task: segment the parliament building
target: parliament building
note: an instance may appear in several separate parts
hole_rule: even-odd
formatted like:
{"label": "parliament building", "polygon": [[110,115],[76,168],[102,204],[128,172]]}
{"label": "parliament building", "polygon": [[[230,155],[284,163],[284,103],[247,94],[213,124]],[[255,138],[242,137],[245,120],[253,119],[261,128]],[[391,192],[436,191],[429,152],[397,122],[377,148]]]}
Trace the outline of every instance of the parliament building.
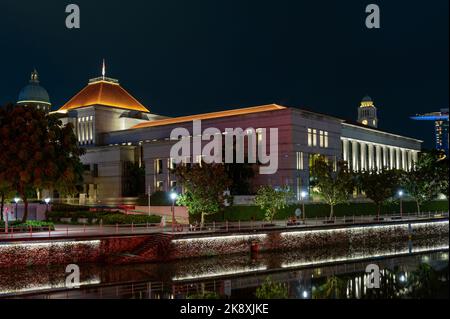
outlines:
{"label": "parliament building", "polygon": [[[171,118],[155,114],[124,89],[118,80],[106,77],[104,73],[101,77],[90,80],[86,86],[55,112],[60,113],[64,123],[72,122],[80,145],[88,151],[82,158],[85,169],[83,198],[92,203],[106,202],[136,196],[130,192],[130,167],[134,165],[145,169],[145,192],[160,190],[166,191],[178,188],[176,177],[171,173],[174,163],[170,156],[170,150],[177,141],[169,139],[174,128],[185,128],[192,133],[194,120],[201,120],[204,128],[215,127],[224,132],[228,128],[278,129],[278,171],[272,175],[261,175],[256,173],[253,182],[253,188],[265,184],[276,186],[289,185],[299,197],[302,190],[308,190],[310,178],[310,164],[318,154],[335,161],[342,159],[348,162],[350,168],[356,171],[389,168],[408,170],[412,168],[421,150],[422,141],[380,130],[376,104],[369,96],[364,97],[359,106],[355,106],[357,121],[351,121],[301,108],[288,107],[272,104]],[[51,105],[48,93],[39,83],[38,75],[35,70],[31,77],[30,84],[21,91],[18,104],[38,107],[50,112]],[[192,159],[186,159],[187,163],[196,161]]]}

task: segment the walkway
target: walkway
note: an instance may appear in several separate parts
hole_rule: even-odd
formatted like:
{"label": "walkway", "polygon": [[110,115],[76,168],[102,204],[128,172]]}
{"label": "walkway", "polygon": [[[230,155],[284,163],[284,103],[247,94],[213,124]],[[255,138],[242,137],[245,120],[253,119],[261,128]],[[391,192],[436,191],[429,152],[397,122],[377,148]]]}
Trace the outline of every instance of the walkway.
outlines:
{"label": "walkway", "polygon": [[329,226],[357,225],[382,224],[406,221],[444,220],[448,219],[448,212],[443,213],[430,212],[418,214],[406,214],[401,217],[398,215],[383,215],[379,221],[373,215],[369,216],[345,217],[335,218],[331,224],[326,223],[327,218],[311,218],[294,225],[288,224],[288,221],[274,221],[273,223],[263,222],[231,222],[211,223],[205,224],[203,228],[197,227],[190,225],[176,225],[173,233],[170,223],[164,227],[147,224],[141,225],[117,225],[113,226],[89,225],[56,225],[54,231],[34,232],[31,228],[29,233],[0,233],[0,243],[4,242],[22,240],[26,241],[33,240],[39,240],[52,238],[57,239],[75,239],[95,237],[124,236],[141,235],[159,233],[172,233],[179,235],[196,233],[197,234],[203,234],[226,233],[230,232],[254,230],[299,229]]}

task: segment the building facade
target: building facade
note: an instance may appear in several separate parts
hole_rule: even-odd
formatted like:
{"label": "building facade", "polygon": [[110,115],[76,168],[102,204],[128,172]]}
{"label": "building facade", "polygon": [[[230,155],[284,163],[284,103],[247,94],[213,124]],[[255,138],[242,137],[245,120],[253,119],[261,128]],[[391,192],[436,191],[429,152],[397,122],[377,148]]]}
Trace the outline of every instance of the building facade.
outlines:
{"label": "building facade", "polygon": [[[154,114],[132,96],[116,80],[104,77],[89,80],[89,84],[57,111],[66,123],[71,122],[74,126],[80,145],[86,148],[87,152],[82,159],[85,166],[85,196],[91,201],[96,202],[135,196],[130,190],[129,185],[133,178],[131,171],[134,166],[145,170],[145,192],[160,190],[167,191],[178,187],[176,178],[171,172],[175,165],[171,152],[172,147],[180,140],[170,137],[174,129],[184,128],[190,132],[190,139],[194,138],[194,122],[201,123],[202,129],[213,128],[225,136],[226,130],[240,128],[247,133],[245,147],[247,147],[252,133],[258,142],[262,138],[260,132],[265,128],[268,132],[271,128],[279,130],[277,141],[265,140],[266,151],[278,150],[278,163],[276,173],[265,175],[256,173],[253,183],[254,187],[265,184],[276,186],[287,185],[294,190],[299,198],[302,191],[309,188],[311,163],[317,155],[322,155],[335,162],[342,159],[348,162],[353,171],[388,168],[411,169],[421,150],[422,141],[378,130],[378,119],[372,99],[365,97],[358,110],[358,122],[353,122],[307,110],[273,104],[225,111],[170,118]],[[201,155],[190,155],[182,161],[185,163],[202,163]],[[202,148],[209,141],[201,141]]]}
{"label": "building facade", "polygon": [[412,117],[413,120],[422,121],[430,121],[434,122],[435,136],[435,146],[436,150],[444,152],[448,157],[449,153],[449,108],[442,108],[439,112],[435,112],[416,116]]}

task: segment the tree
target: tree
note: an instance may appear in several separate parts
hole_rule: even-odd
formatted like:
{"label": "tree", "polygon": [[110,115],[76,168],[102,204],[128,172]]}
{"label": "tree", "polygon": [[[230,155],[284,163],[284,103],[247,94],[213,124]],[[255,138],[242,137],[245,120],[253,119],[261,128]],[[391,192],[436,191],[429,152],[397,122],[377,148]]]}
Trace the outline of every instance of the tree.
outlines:
{"label": "tree", "polygon": [[252,193],[251,186],[251,180],[255,174],[252,165],[247,163],[240,164],[238,163],[229,164],[225,164],[225,169],[229,177],[233,181],[230,187],[230,191],[232,195],[248,195]]}
{"label": "tree", "polygon": [[365,194],[367,198],[371,199],[377,206],[377,217],[380,218],[381,208],[384,203],[389,199],[395,196],[399,187],[400,181],[400,172],[396,170],[383,170],[379,171],[375,170],[369,171],[364,171],[357,173],[357,184],[360,188]]}
{"label": "tree", "polygon": [[319,194],[330,207],[330,220],[334,214],[334,206],[348,201],[354,189],[354,182],[352,173],[348,169],[347,163],[339,160],[336,166],[332,163],[328,162],[322,155],[314,161],[312,169],[312,175],[315,182],[315,186],[318,190]]}
{"label": "tree", "polygon": [[401,184],[408,194],[415,199],[417,207],[417,212],[421,212],[421,205],[434,199],[443,191],[448,191],[448,162],[440,157],[437,153],[432,152],[430,153],[421,153],[413,169],[409,172],[404,172],[401,178]]}
{"label": "tree", "polygon": [[257,192],[255,199],[255,204],[261,208],[265,213],[265,219],[271,222],[273,221],[278,211],[285,208],[288,204],[288,201],[292,194],[286,186],[279,189],[274,189],[273,187],[265,185],[260,187]]}
{"label": "tree", "polygon": [[326,283],[318,287],[318,289],[314,292],[313,299],[342,299],[346,298],[346,281],[336,276],[331,276],[326,282]]}
{"label": "tree", "polygon": [[266,299],[264,300],[273,299],[288,299],[288,289],[286,285],[285,284],[273,282],[271,278],[267,277],[265,281],[256,291],[256,298],[259,299]]}
{"label": "tree", "polygon": [[232,182],[225,170],[224,165],[220,164],[210,164],[202,163],[202,165],[195,164],[188,166],[180,165],[175,168],[174,172],[185,191],[179,198],[177,203],[187,207],[190,214],[196,216],[200,215],[201,219],[201,224],[203,227],[205,220],[205,216],[217,213],[224,210],[226,201],[230,200],[229,196],[225,194]]}
{"label": "tree", "polygon": [[14,196],[14,192],[12,191],[11,187],[7,182],[3,181],[0,180],[0,221],[4,220],[3,219],[3,214],[5,201],[13,197]]}
{"label": "tree", "polygon": [[39,189],[50,189],[69,190],[81,180],[81,166],[79,157],[84,154],[84,150],[79,147],[71,123],[63,126],[57,115],[47,115],[42,111],[28,107],[10,105],[0,111],[0,141],[1,145],[0,160],[0,180],[8,182],[11,186],[21,197],[25,206],[23,222],[28,219],[28,207],[29,191]]}

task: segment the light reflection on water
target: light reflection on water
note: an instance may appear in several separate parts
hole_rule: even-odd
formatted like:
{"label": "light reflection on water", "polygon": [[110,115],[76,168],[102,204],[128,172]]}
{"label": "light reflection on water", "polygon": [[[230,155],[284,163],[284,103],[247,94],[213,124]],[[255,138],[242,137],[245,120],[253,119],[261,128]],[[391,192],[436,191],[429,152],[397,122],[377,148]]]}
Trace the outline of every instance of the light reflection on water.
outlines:
{"label": "light reflection on water", "polygon": [[[81,289],[64,291],[65,273],[65,266],[51,267],[39,267],[23,269],[0,269],[0,294],[40,292],[42,294],[28,297],[51,298],[183,298],[191,297],[254,298],[256,290],[269,277],[275,282],[284,284],[289,298],[377,298],[442,297],[444,287],[448,293],[448,238],[417,241],[409,245],[405,243],[395,243],[371,249],[366,248],[297,250],[282,252],[261,253],[257,257],[246,254],[218,257],[202,258],[165,263],[126,265],[81,265]],[[382,272],[382,290],[368,290],[365,284],[365,267],[372,263],[379,265]],[[432,265],[427,270],[422,264]]]}

